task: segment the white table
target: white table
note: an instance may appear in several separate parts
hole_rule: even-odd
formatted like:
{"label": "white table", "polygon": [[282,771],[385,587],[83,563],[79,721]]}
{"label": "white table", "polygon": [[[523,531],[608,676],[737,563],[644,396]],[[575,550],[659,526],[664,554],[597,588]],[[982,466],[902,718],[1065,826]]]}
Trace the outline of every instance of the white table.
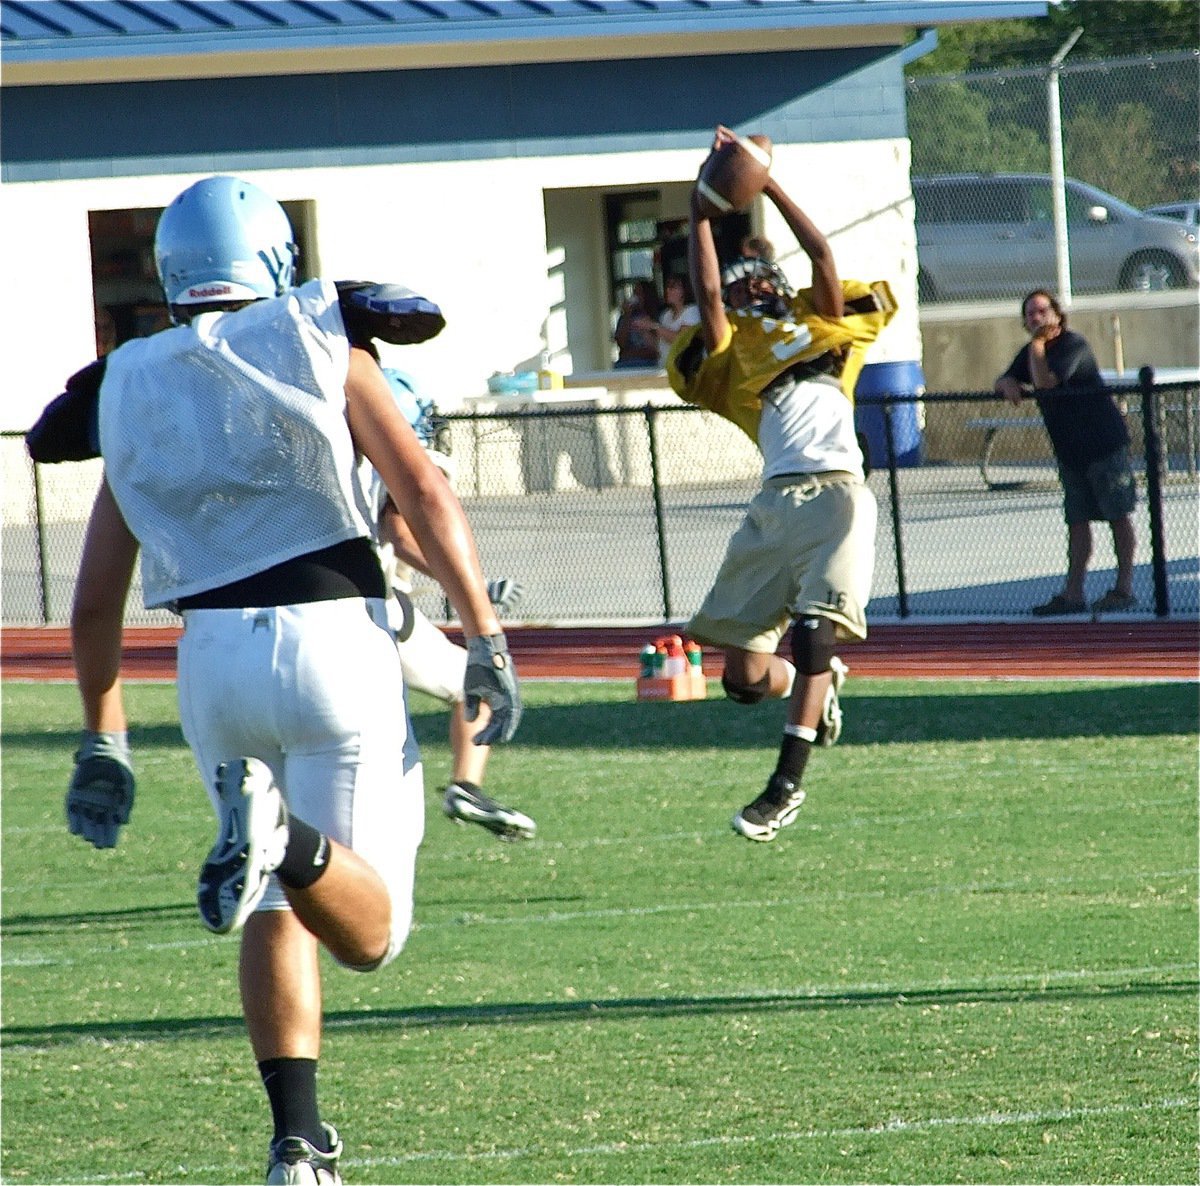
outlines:
{"label": "white table", "polygon": [[[521,484],[524,492],[545,491],[571,488],[572,482],[597,490],[616,483],[620,469],[600,417],[585,415],[576,420],[566,415],[547,415],[544,419],[527,413],[593,412],[598,408],[615,406],[611,392],[604,386],[576,386],[511,394],[490,393],[464,398],[464,410],[486,413],[522,413],[521,420],[498,422],[498,428],[489,430],[483,421],[474,421],[476,492],[479,488],[479,460],[484,447],[497,443],[516,445],[520,460]],[[569,476],[560,473],[563,458],[568,462]]]}

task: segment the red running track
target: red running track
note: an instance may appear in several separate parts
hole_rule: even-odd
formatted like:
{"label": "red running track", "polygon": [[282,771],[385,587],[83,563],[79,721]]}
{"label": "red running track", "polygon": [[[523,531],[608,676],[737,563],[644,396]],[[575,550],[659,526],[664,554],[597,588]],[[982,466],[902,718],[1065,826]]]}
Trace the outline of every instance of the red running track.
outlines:
{"label": "red running track", "polygon": [[[1104,620],[933,625],[883,624],[872,627],[869,640],[846,648],[842,654],[855,676],[926,678],[1143,678],[1193,680],[1200,678],[1200,620]],[[512,626],[506,631],[519,673],[526,678],[636,678],[640,647],[671,628],[639,627],[550,627]],[[33,679],[73,679],[68,629],[9,627],[0,634],[0,673],[6,678]],[[174,679],[177,628],[128,628],[122,669],[125,679]],[[705,647],[705,670],[711,677],[721,674],[720,654]]]}

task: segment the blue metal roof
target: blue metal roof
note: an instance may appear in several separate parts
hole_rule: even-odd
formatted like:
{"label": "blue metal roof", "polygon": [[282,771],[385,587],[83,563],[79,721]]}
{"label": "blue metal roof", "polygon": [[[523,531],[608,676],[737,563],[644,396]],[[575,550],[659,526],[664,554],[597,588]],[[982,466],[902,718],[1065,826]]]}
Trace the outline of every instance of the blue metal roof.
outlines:
{"label": "blue metal roof", "polygon": [[0,48],[7,66],[95,59],[321,49],[431,43],[467,45],[509,40],[551,41],[570,38],[628,37],[808,29],[935,26],[954,22],[1043,16],[1049,6],[1045,0],[209,0],[7,0],[0,8]]}

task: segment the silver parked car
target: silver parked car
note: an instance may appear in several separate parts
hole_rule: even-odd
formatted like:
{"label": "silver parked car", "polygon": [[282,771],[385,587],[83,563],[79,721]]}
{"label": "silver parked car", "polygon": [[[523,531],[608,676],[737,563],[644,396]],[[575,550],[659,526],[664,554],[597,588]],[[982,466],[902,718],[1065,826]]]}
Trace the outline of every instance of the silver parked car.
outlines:
{"label": "silver parked car", "polygon": [[[1001,173],[947,175],[912,179],[919,265],[918,282],[921,300],[1000,298],[1019,296],[1037,287],[1054,288],[1056,281],[1052,186],[1049,175]],[[1075,293],[1178,288],[1200,284],[1200,246],[1195,229],[1176,220],[1142,212],[1108,193],[1073,179],[1066,179],[1066,205],[1072,288]]]}

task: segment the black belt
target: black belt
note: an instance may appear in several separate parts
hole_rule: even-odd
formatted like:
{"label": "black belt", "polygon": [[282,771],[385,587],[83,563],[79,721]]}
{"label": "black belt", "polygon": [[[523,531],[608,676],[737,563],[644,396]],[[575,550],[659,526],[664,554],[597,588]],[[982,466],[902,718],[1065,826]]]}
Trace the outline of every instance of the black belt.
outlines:
{"label": "black belt", "polygon": [[377,554],[369,538],[359,537],[293,558],[237,581],[179,599],[176,606],[179,611],[195,609],[238,609],[250,607],[269,607],[359,597],[386,597],[387,591]]}

